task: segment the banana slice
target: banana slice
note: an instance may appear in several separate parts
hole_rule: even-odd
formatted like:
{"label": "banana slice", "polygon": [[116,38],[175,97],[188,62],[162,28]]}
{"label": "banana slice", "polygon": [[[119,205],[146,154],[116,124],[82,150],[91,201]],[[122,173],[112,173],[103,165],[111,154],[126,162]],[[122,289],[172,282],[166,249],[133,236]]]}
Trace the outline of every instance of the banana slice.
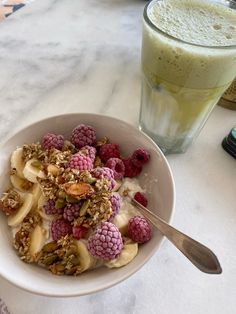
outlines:
{"label": "banana slice", "polygon": [[122,235],[125,235],[127,232],[127,230],[129,218],[126,213],[119,212],[119,214],[117,214],[113,221],[113,224],[115,224],[119,230]]}
{"label": "banana slice", "polygon": [[11,161],[11,168],[15,168],[18,176],[22,178],[24,178],[23,170],[25,165],[24,166],[24,162],[22,158],[23,149],[21,148],[22,147],[18,148],[12,153],[10,163]]}
{"label": "banana slice", "polygon": [[77,241],[76,241],[78,252],[78,253],[80,260],[81,272],[86,270],[89,269],[94,268],[96,265],[96,259],[91,256],[88,250],[86,245],[86,241],[82,239]]}
{"label": "banana slice", "polygon": [[39,211],[38,212],[39,214],[44,220],[48,221],[52,221],[56,218],[55,217],[54,215],[48,215],[44,212],[42,208],[37,210]]}
{"label": "banana slice", "polygon": [[23,203],[21,207],[17,210],[17,212],[12,215],[11,214],[8,218],[8,225],[12,227],[15,227],[20,224],[32,208],[34,200],[33,198],[33,194],[29,193],[22,193],[21,195],[23,199]]}
{"label": "banana slice", "polygon": [[37,204],[38,210],[38,212],[41,217],[45,220],[47,221],[51,221],[55,219],[55,216],[53,215],[48,215],[44,212],[43,207],[43,206],[47,200],[47,199],[42,193],[38,200],[38,206]]}
{"label": "banana slice", "polygon": [[33,164],[38,162],[37,159],[29,159],[31,160],[27,161],[23,170],[23,174],[25,178],[31,182],[35,183],[39,182],[37,181],[37,177],[44,178],[45,176],[44,172],[39,169],[39,168],[34,166]]}
{"label": "banana slice", "polygon": [[33,195],[34,202],[33,205],[34,209],[36,207],[38,207],[38,201],[42,194],[40,186],[38,183],[35,183],[32,188],[31,191],[31,192]]}
{"label": "banana slice", "polygon": [[41,194],[38,200],[38,209],[42,209],[43,205],[46,203],[47,199],[43,194]]}
{"label": "banana slice", "polygon": [[131,262],[137,254],[138,252],[138,244],[133,242],[131,243],[129,243],[125,244],[118,258],[107,262],[106,261],[104,265],[108,267],[109,268],[116,268],[124,266]]}
{"label": "banana slice", "polygon": [[113,221],[113,224],[115,224],[121,233],[121,234],[126,236],[129,219],[137,215],[142,216],[139,212],[133,205],[126,201],[123,201],[120,209],[118,214],[115,217]]}
{"label": "banana slice", "polygon": [[10,175],[10,180],[13,187],[22,192],[26,192],[27,190],[27,189],[23,187],[27,185],[27,181],[24,179],[20,177],[16,174],[12,175]]}
{"label": "banana slice", "polygon": [[32,232],[30,238],[30,244],[29,253],[33,256],[41,250],[45,243],[45,230],[39,225],[38,224]]}
{"label": "banana slice", "polygon": [[113,189],[114,192],[118,191],[122,184],[122,181],[120,180],[116,180],[116,183],[114,188]]}

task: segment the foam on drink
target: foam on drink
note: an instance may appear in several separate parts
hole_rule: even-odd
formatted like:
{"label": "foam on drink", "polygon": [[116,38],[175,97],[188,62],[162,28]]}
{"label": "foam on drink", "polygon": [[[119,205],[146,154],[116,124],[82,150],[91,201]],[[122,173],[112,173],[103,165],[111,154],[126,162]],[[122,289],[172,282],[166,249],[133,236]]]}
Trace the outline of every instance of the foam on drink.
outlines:
{"label": "foam on drink", "polygon": [[161,30],[170,35],[184,41],[195,44],[209,46],[228,46],[236,44],[236,19],[234,11],[219,4],[211,4],[205,1],[197,0],[186,0],[182,1],[170,0],[165,0],[150,8],[149,15],[150,20]]}

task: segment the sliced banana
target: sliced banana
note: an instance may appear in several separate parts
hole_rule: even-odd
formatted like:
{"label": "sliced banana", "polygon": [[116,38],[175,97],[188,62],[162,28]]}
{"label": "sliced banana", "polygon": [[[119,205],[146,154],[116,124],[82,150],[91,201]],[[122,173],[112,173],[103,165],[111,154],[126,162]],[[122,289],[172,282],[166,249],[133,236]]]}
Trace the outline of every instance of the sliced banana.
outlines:
{"label": "sliced banana", "polygon": [[116,183],[114,188],[113,189],[114,192],[118,191],[122,184],[122,181],[120,180],[116,180]]}
{"label": "sliced banana", "polygon": [[81,239],[81,240],[76,241],[78,251],[78,255],[80,259],[81,272],[86,270],[89,269],[94,268],[96,265],[97,260],[92,256],[90,254],[87,248],[86,244],[86,240]]}
{"label": "sliced banana", "polygon": [[32,232],[30,238],[30,245],[29,252],[32,256],[39,252],[41,250],[45,243],[45,230],[39,225],[38,224]]}
{"label": "sliced banana", "polygon": [[29,159],[31,160],[27,161],[23,170],[23,174],[25,178],[31,182],[35,183],[39,182],[37,180],[37,177],[44,178],[45,176],[44,172],[37,167],[36,168],[33,164],[38,162],[37,159]]}
{"label": "sliced banana", "polygon": [[23,150],[21,146],[20,148],[18,148],[12,153],[10,161],[11,163],[11,168],[15,168],[18,176],[22,178],[24,178],[23,170],[25,165],[23,159],[22,160]]}
{"label": "sliced banana", "polygon": [[42,209],[43,205],[46,203],[47,199],[43,194],[41,194],[38,200],[38,209]]}
{"label": "sliced banana", "polygon": [[50,230],[51,228],[51,221],[44,219],[43,219],[42,223],[42,227],[44,230],[45,239],[45,243],[47,243],[53,241]]}
{"label": "sliced banana", "polygon": [[52,221],[56,218],[55,217],[54,215],[48,215],[44,212],[42,208],[37,210],[39,211],[38,212],[39,214],[44,220],[48,221]]}
{"label": "sliced banana", "polygon": [[121,233],[121,234],[126,236],[129,219],[137,215],[142,216],[139,212],[133,205],[126,201],[123,201],[120,209],[118,214],[117,214],[112,222],[115,224]]}
{"label": "sliced banana", "polygon": [[26,180],[20,177],[16,174],[12,175],[10,175],[10,180],[13,187],[22,192],[26,192],[28,190],[24,188],[24,187],[27,182]]}
{"label": "sliced banana", "polygon": [[44,212],[43,207],[44,204],[46,203],[47,199],[42,193],[38,200],[38,211],[40,215],[43,219],[47,221],[51,221],[55,219],[55,216],[53,215],[48,215]]}
{"label": "sliced banana", "polygon": [[112,223],[116,225],[122,235],[125,235],[127,232],[127,230],[129,218],[126,213],[120,212],[116,216],[112,222]]}
{"label": "sliced banana", "polygon": [[33,199],[33,194],[29,193],[21,193],[22,199],[23,199],[23,203],[16,213],[13,214],[8,217],[8,225],[12,227],[15,227],[20,224],[33,207],[34,197]]}
{"label": "sliced banana", "polygon": [[38,200],[42,193],[41,190],[40,185],[37,183],[33,184],[33,185],[30,190],[23,189],[22,186],[24,183],[25,179],[20,178],[15,175],[12,175],[10,179],[13,186],[20,191],[23,192],[27,193],[28,192],[32,194],[33,196],[33,200],[34,200],[33,204],[33,208],[37,208],[38,204]]}
{"label": "sliced banana", "polygon": [[118,258],[107,262],[106,261],[104,265],[110,268],[116,268],[124,266],[131,262],[137,254],[138,252],[138,244],[133,242],[132,243],[128,243],[124,245]]}
{"label": "sliced banana", "polygon": [[33,194],[34,202],[33,207],[35,207],[33,208],[38,207],[38,201],[42,194],[40,185],[37,183],[35,183],[31,189],[31,193]]}

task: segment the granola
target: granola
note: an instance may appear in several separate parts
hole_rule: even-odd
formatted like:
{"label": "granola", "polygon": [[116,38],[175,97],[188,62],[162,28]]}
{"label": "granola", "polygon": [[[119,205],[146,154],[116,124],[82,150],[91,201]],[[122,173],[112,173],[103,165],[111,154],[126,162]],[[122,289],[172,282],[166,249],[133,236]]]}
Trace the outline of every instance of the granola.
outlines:
{"label": "granola", "polygon": [[22,199],[19,193],[15,190],[11,188],[5,192],[0,200],[0,209],[7,215],[13,214],[21,205],[22,203]]}
{"label": "granola", "polygon": [[[117,144],[112,144],[106,136],[97,141],[95,132],[92,127],[82,124],[73,130],[71,140],[66,139],[61,135],[46,133],[41,142],[26,144],[16,149],[17,153],[12,153],[10,174],[11,180],[11,187],[2,196],[0,200],[0,208],[6,215],[13,232],[13,245],[22,261],[29,263],[35,263],[57,275],[77,275],[98,265],[103,265],[107,258],[113,261],[108,267],[120,267],[128,263],[123,260],[127,253],[121,254],[123,247],[127,250],[126,243],[122,240],[122,236],[128,236],[123,231],[123,227],[119,221],[119,209],[122,204],[122,198],[129,196],[132,188],[126,187],[119,195],[117,191],[125,180],[125,167],[119,167],[112,169],[106,167],[99,154],[101,147],[104,153],[109,145],[109,156],[112,155],[112,146],[116,147],[116,161],[119,148]],[[93,240],[101,230],[101,239]],[[119,180],[116,181],[116,176],[120,170]],[[96,246],[98,242],[102,241],[100,246]],[[128,225],[128,217],[124,222]],[[132,260],[135,256],[131,256],[128,260]],[[124,162],[119,158],[119,164]],[[129,172],[133,170],[129,166]],[[131,251],[137,252],[137,249]]]}

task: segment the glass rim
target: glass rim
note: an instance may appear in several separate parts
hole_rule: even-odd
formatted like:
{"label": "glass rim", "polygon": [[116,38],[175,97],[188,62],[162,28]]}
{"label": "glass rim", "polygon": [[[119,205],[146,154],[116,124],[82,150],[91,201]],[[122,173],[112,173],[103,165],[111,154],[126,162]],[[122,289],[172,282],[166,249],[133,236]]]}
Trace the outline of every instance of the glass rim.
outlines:
{"label": "glass rim", "polygon": [[[173,36],[168,34],[156,26],[150,19],[148,15],[148,10],[149,6],[153,4],[155,2],[159,2],[164,0],[152,0],[146,4],[144,8],[143,15],[144,20],[153,30],[158,32],[165,36],[165,37],[178,42],[186,44],[192,46],[204,48],[215,49],[236,49],[236,43],[235,45],[221,46],[212,46],[197,44],[186,41]],[[234,4],[235,5],[236,3],[236,2],[235,2],[231,0],[226,0],[229,2]],[[235,11],[236,13],[236,8]]]}

